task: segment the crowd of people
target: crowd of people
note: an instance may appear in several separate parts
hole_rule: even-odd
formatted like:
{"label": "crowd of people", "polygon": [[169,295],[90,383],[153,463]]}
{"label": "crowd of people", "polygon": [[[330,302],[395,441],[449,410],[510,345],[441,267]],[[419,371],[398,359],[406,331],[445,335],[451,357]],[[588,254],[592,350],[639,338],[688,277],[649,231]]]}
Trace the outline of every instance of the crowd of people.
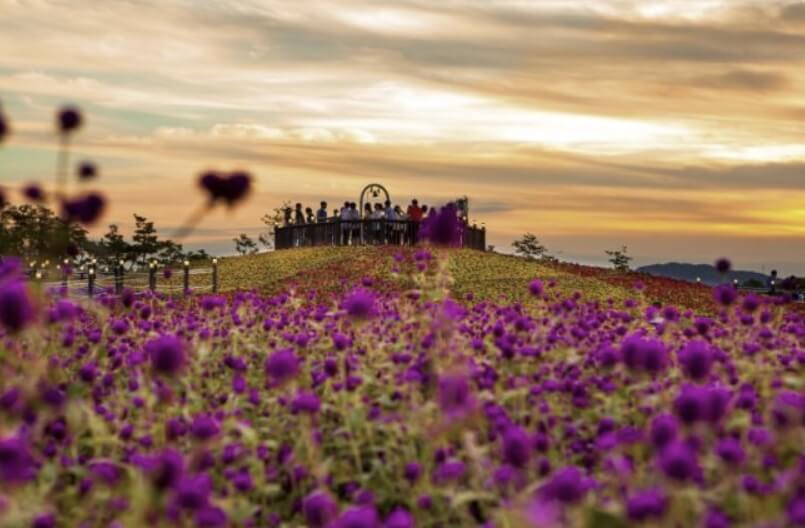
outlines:
{"label": "crowd of people", "polygon": [[[417,199],[413,199],[404,211],[400,205],[393,205],[388,199],[383,203],[365,203],[362,212],[356,203],[347,201],[341,207],[330,210],[326,201],[322,201],[318,210],[314,211],[311,207],[305,207],[300,203],[295,204],[294,208],[287,207],[284,211],[284,226],[315,224],[330,224],[335,227],[326,236],[329,240],[317,241],[339,245],[376,244],[412,244],[416,242],[419,223],[436,210],[424,204],[420,205]],[[295,246],[307,245],[304,237],[310,235],[300,230],[294,241]]]}

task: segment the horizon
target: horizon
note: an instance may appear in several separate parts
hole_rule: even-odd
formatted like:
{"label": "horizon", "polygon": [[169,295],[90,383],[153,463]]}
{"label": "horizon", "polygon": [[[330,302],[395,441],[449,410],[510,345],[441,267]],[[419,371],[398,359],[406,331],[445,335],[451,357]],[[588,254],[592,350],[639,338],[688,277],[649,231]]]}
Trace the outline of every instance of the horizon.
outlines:
{"label": "horizon", "polygon": [[385,184],[395,202],[405,206],[413,197],[432,206],[468,194],[472,221],[487,226],[488,242],[504,253],[522,233],[532,232],[560,259],[605,266],[605,250],[627,246],[636,266],[666,262],[707,263],[728,256],[739,270],[805,275],[805,144],[798,133],[805,113],[805,2],[782,0],[645,1],[599,0],[578,3],[457,0],[438,7],[421,0],[318,2],[228,0],[211,5],[188,1],[89,4],[1,0],[0,103],[14,131],[0,149],[0,175],[12,190],[32,181],[52,184],[58,141],[52,129],[54,112],[64,103],[81,107],[87,123],[73,141],[73,162],[88,158],[98,163],[101,177],[94,185],[105,191],[111,206],[91,235],[100,236],[112,222],[129,236],[134,212],[148,217],[165,237],[204,201],[195,180],[202,171],[244,169],[255,175],[256,191],[240,209],[210,213],[184,246],[221,255],[234,252],[233,237],[262,231],[260,217],[288,200],[316,208],[320,199],[335,204],[356,198],[364,184]]}

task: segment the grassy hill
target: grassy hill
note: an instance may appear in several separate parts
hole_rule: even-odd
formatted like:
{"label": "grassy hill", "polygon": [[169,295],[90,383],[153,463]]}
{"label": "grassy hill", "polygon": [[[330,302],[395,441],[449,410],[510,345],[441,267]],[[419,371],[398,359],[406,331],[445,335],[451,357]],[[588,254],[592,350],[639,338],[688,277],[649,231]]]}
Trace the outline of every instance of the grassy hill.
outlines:
{"label": "grassy hill", "polygon": [[[587,300],[620,302],[641,295],[648,301],[708,311],[713,307],[709,287],[638,273],[621,273],[606,269],[562,263],[551,264],[495,253],[456,249],[447,251],[451,281],[450,288],[455,298],[462,299],[469,295],[474,298],[500,302],[533,302],[526,286],[534,278],[542,279],[548,288],[564,295],[579,293]],[[411,248],[365,247],[325,247],[278,251],[249,256],[223,259],[220,265],[221,291],[250,288],[273,293],[291,287],[297,291],[318,290],[341,290],[344,284],[353,284],[365,277],[402,288],[408,287],[394,272],[394,255],[404,255],[410,258],[415,251]]]}

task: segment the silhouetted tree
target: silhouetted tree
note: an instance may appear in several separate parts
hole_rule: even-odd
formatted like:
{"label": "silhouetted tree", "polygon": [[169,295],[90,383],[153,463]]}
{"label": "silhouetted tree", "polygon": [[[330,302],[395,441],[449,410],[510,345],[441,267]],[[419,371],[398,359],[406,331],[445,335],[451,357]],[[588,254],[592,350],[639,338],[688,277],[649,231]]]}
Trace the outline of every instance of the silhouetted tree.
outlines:
{"label": "silhouetted tree", "polygon": [[628,250],[626,246],[624,246],[619,250],[608,250],[604,252],[610,257],[609,262],[613,264],[614,269],[621,272],[625,272],[630,270],[630,262],[634,259],[626,254]]}
{"label": "silhouetted tree", "polygon": [[547,248],[541,244],[535,235],[531,233],[525,233],[520,239],[513,241],[512,245],[515,249],[515,254],[522,256],[529,259],[539,259],[544,257],[547,251]]}
{"label": "silhouetted tree", "polygon": [[254,254],[258,252],[258,247],[256,243],[245,233],[241,233],[238,237],[233,239],[235,246],[237,252],[242,255]]}
{"label": "silhouetted tree", "polygon": [[291,201],[285,201],[281,206],[273,209],[271,213],[264,214],[261,220],[268,230],[262,233],[258,237],[259,242],[268,249],[272,249],[274,246],[274,241],[275,227],[283,225],[284,221],[285,210],[291,207]]}

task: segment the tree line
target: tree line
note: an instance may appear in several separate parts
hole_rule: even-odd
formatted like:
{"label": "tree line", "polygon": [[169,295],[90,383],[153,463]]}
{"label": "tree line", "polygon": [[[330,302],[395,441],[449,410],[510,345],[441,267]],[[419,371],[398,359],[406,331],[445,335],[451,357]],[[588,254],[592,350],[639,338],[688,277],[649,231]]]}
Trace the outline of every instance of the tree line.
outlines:
{"label": "tree line", "polygon": [[46,206],[34,204],[8,205],[0,211],[0,255],[18,256],[30,261],[41,261],[47,259],[58,262],[67,256],[81,264],[94,257],[100,265],[113,265],[123,261],[127,269],[139,269],[147,266],[150,261],[157,261],[161,266],[188,260],[206,260],[211,257],[204,251],[185,251],[182,244],[160,237],[154,222],[134,213],[135,228],[129,240],[124,236],[116,224],[109,225],[106,233],[98,239],[91,239],[87,230],[79,224],[65,221]]}

